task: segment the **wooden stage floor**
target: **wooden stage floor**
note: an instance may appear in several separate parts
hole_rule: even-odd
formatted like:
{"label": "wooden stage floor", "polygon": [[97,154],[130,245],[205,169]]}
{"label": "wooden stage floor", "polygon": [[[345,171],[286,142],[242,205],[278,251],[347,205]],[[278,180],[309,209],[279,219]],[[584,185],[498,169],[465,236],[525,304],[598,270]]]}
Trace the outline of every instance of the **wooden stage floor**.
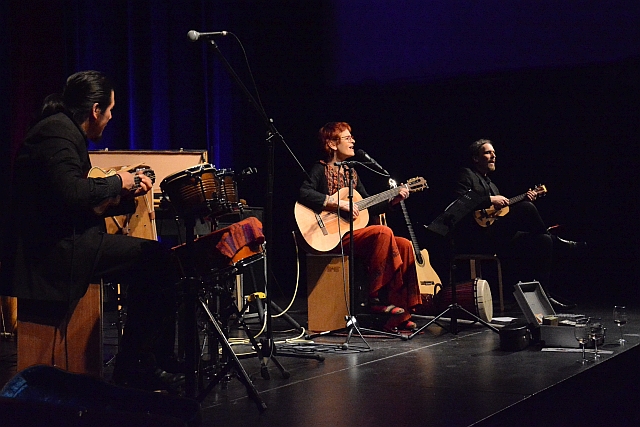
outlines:
{"label": "wooden stage floor", "polygon": [[[510,352],[501,350],[499,334],[483,326],[460,324],[462,330],[456,335],[435,324],[409,340],[365,335],[366,344],[356,333],[348,341],[345,335],[323,336],[294,343],[284,342],[298,335],[281,317],[273,320],[273,336],[277,342],[278,360],[291,376],[285,379],[272,361],[267,366],[270,379],[263,378],[257,357],[240,360],[268,409],[260,412],[241,381],[234,377],[218,385],[202,399],[202,426],[335,426],[502,426],[629,425],[634,425],[640,417],[640,410],[635,400],[640,382],[638,363],[640,356],[640,312],[631,311],[624,331],[627,345],[617,346],[618,331],[612,320],[612,305],[581,301],[576,312],[600,319],[608,329],[601,361],[584,365],[577,363],[580,353],[542,351],[541,345],[532,345],[522,351]],[[16,349],[13,340],[3,340],[0,345],[0,380],[3,384],[15,374]],[[115,351],[113,326],[107,317],[105,324],[105,359]],[[294,305],[293,317],[303,325],[306,321],[305,300]],[[512,302],[506,315],[524,318],[517,305]],[[297,355],[321,355],[324,360],[295,357]],[[237,354],[251,348],[234,344]],[[111,370],[107,366],[104,376],[109,379]]]}

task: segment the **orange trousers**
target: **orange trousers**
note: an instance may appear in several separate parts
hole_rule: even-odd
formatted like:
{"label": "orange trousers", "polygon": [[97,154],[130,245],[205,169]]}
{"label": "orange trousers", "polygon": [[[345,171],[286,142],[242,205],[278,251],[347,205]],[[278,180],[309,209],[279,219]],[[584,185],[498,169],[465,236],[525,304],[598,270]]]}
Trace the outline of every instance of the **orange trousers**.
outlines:
{"label": "orange trousers", "polygon": [[[366,265],[369,283],[369,297],[376,297],[380,294],[385,294],[387,302],[405,310],[404,314],[391,316],[385,327],[391,328],[395,327],[410,319],[411,308],[421,303],[421,298],[418,284],[414,252],[411,242],[407,239],[395,236],[393,232],[389,227],[380,225],[371,225],[353,232],[354,252],[356,257]],[[348,251],[351,236],[348,232],[343,238],[344,251]]]}

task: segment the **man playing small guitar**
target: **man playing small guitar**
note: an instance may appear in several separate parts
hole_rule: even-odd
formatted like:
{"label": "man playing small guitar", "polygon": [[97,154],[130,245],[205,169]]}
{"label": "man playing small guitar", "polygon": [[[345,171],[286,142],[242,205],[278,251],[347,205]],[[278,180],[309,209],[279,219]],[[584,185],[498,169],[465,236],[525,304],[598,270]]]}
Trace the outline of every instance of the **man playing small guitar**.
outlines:
{"label": "man playing small guitar", "polygon": [[[516,281],[538,280],[549,292],[553,249],[558,247],[575,248],[579,243],[564,240],[550,234],[536,207],[532,202],[540,195],[546,193],[546,187],[540,186],[512,199],[503,196],[488,175],[495,171],[496,153],[491,140],[481,139],[470,145],[468,153],[471,166],[461,169],[454,189],[459,196],[471,191],[477,193],[482,199],[476,207],[476,211],[468,221],[463,220],[458,223],[454,231],[454,248],[457,253],[483,253],[498,254],[507,269],[517,273]],[[567,309],[571,304],[563,304],[550,294],[551,303],[558,309]],[[498,218],[497,212],[505,214]]]}

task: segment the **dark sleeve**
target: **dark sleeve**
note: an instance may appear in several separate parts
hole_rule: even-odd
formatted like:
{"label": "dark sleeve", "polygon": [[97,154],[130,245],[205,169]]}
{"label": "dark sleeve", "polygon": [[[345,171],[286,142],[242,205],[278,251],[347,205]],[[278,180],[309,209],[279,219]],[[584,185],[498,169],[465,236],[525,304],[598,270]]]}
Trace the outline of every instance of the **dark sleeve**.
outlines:
{"label": "dark sleeve", "polygon": [[91,209],[106,199],[116,197],[120,194],[121,188],[120,178],[114,176],[103,178],[87,179],[82,169],[82,165],[78,155],[72,144],[68,141],[60,139],[51,139],[43,141],[47,174],[52,184],[52,189],[62,202],[66,206],[81,210]]}
{"label": "dark sleeve", "polygon": [[301,185],[299,192],[298,202],[318,212],[323,210],[325,201],[328,194],[328,188],[324,171],[324,167],[320,162],[316,163],[309,169],[308,176]]}
{"label": "dark sleeve", "polygon": [[84,138],[72,123],[68,123],[64,120],[52,120],[43,125],[39,132],[41,137],[25,144],[33,144],[31,153],[40,158],[35,161],[43,166],[45,179],[49,180],[48,185],[53,197],[66,209],[77,211],[88,211],[99,205],[107,199],[117,198],[121,191],[121,179],[117,176],[111,176],[103,178],[87,178],[87,173],[90,166]]}
{"label": "dark sleeve", "polygon": [[486,208],[491,206],[490,195],[483,185],[480,182],[476,174],[470,168],[462,168],[459,173],[455,185],[455,194],[462,195],[466,193],[470,190],[481,196],[481,200],[476,207],[480,209]]}

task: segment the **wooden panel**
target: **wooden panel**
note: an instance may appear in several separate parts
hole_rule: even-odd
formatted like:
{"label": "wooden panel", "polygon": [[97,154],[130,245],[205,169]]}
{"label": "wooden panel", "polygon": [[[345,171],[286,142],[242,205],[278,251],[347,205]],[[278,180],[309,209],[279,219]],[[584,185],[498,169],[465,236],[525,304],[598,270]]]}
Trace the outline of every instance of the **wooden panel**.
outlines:
{"label": "wooden panel", "polygon": [[79,300],[76,305],[69,307],[64,303],[54,303],[46,301],[18,301],[18,355],[17,370],[20,371],[30,366],[41,364],[56,366],[67,371],[101,377],[103,373],[102,299],[101,284],[91,284],[84,297]]}
{"label": "wooden panel", "polygon": [[[345,318],[348,314],[349,294],[348,277],[349,261],[347,256],[343,265],[341,257],[333,255],[317,255],[307,254],[307,284],[308,306],[308,330],[313,331],[329,331],[345,328],[346,324]],[[346,279],[346,288],[344,284]]]}

